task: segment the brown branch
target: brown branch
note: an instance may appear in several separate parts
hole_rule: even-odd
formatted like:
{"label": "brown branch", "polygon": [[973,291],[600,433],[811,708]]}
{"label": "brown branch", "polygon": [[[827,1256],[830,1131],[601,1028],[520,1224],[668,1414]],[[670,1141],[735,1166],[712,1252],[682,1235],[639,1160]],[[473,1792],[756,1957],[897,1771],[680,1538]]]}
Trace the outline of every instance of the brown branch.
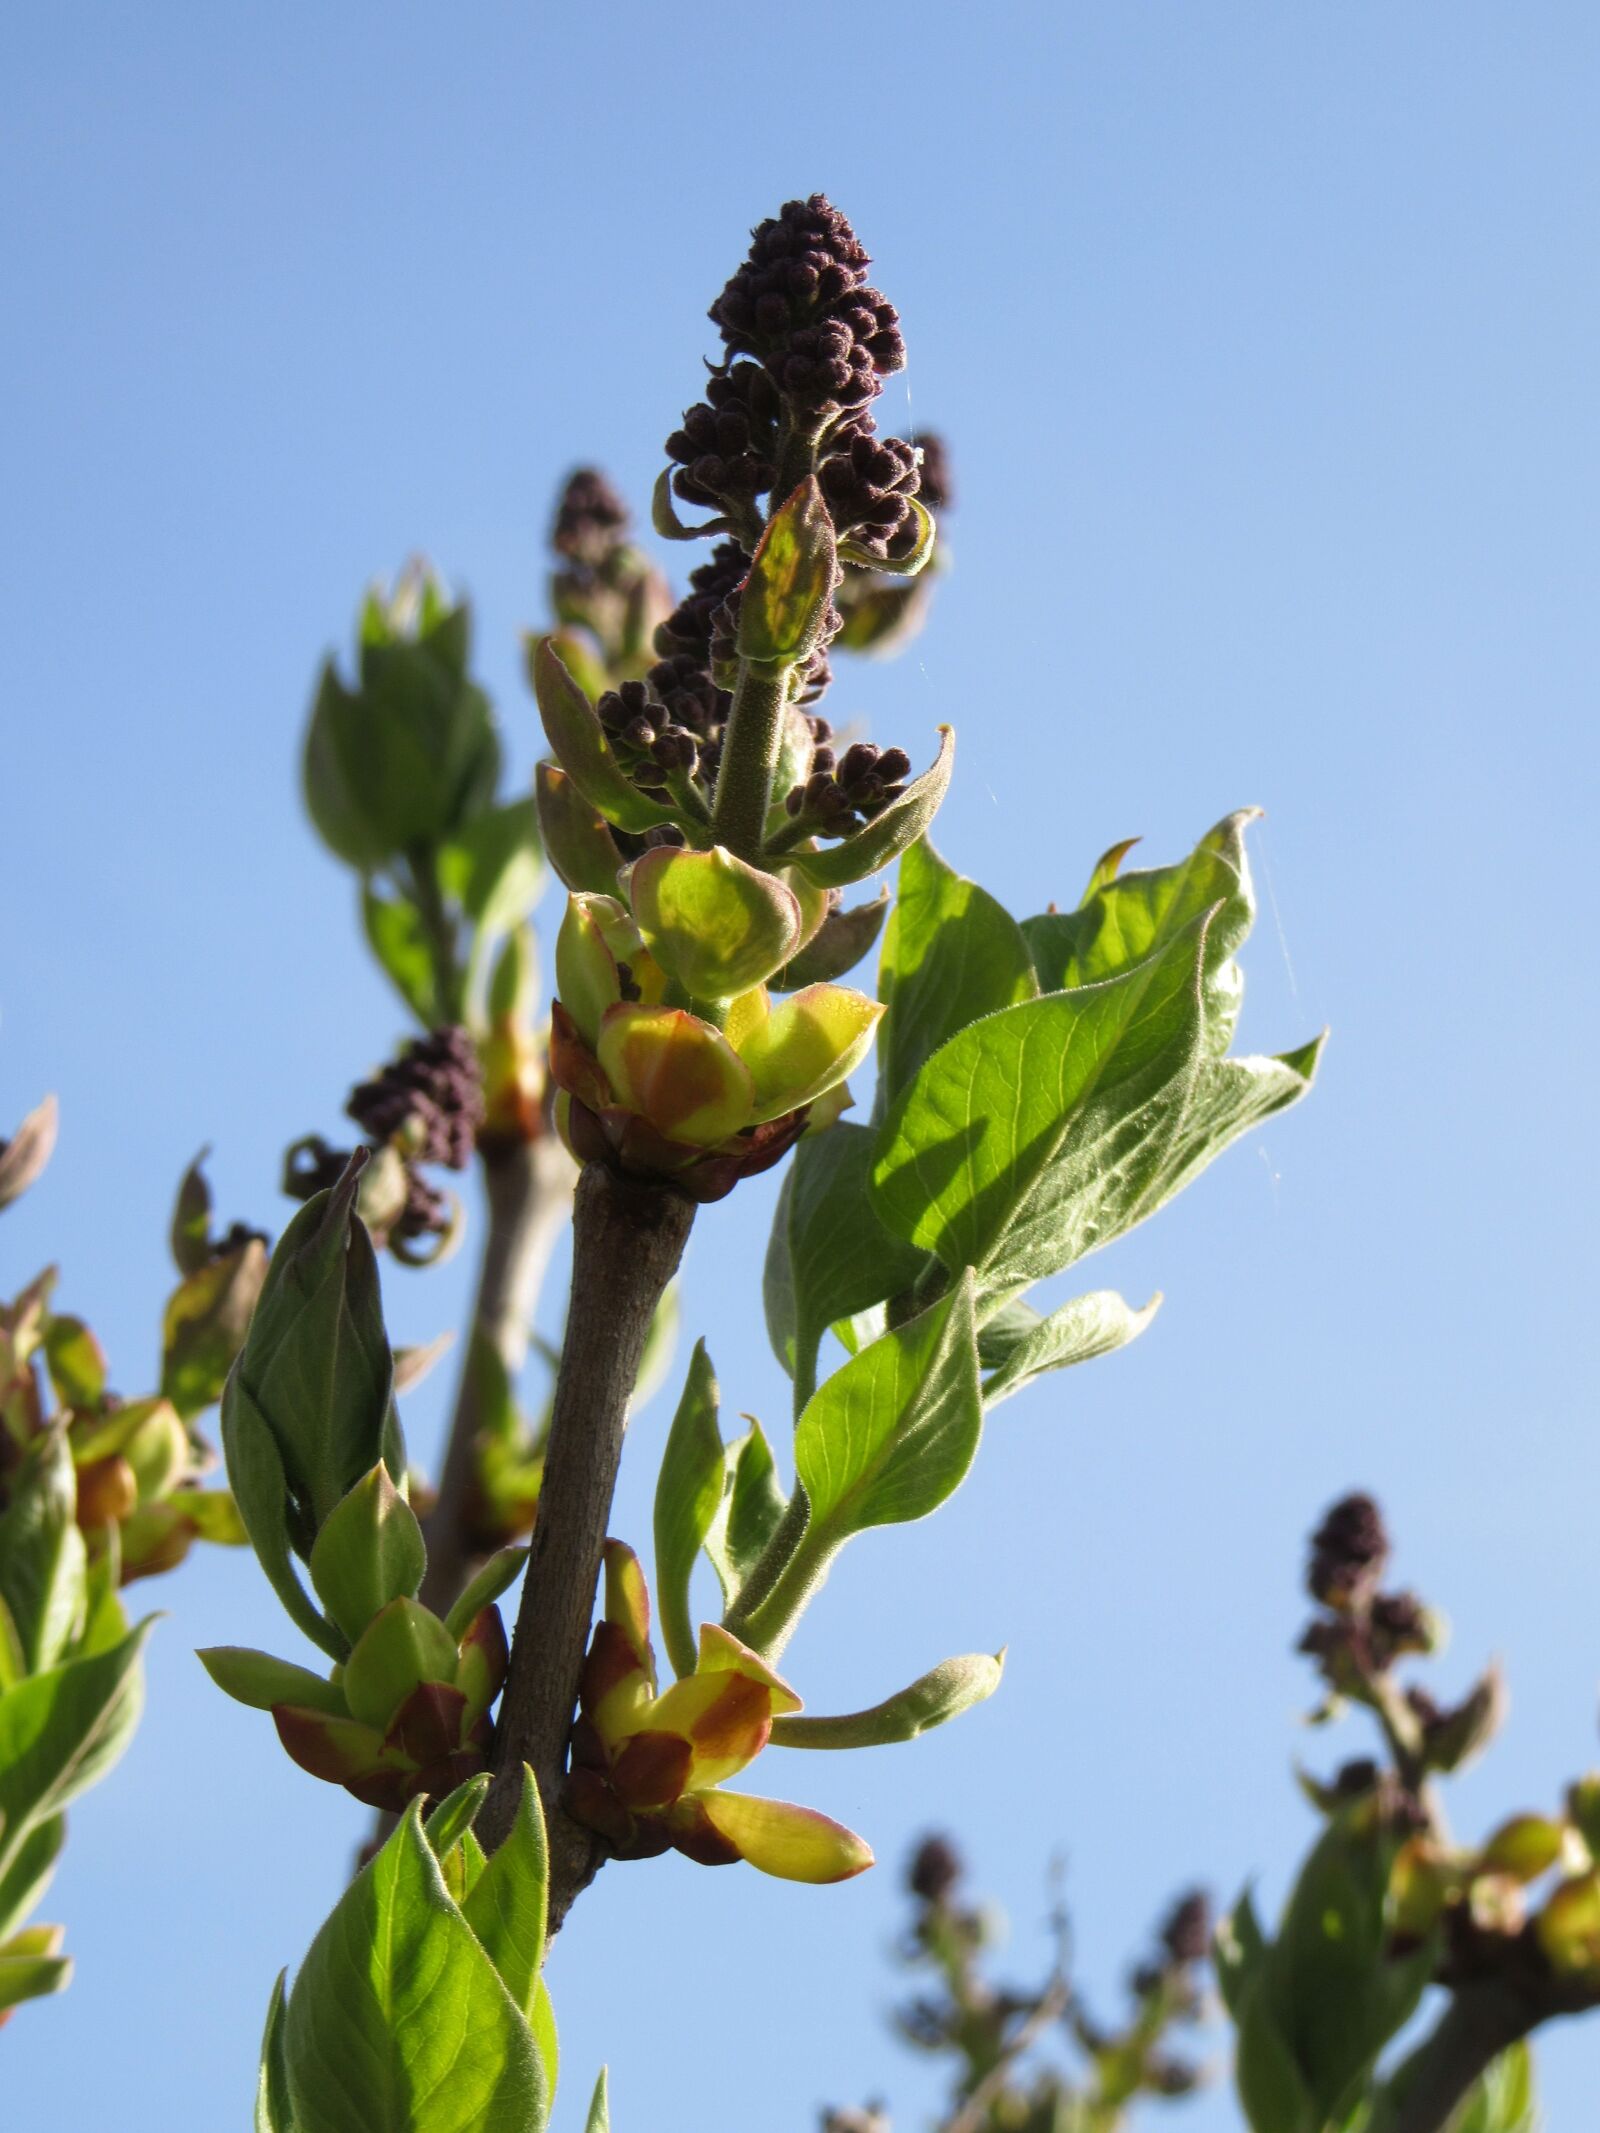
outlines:
{"label": "brown branch", "polygon": [[440,1616],[446,1614],[482,1561],[467,1516],[475,1478],[476,1441],[483,1425],[480,1376],[473,1353],[481,1341],[491,1346],[513,1381],[525,1361],[537,1298],[553,1246],[570,1213],[575,1172],[570,1158],[553,1131],[534,1140],[497,1143],[483,1151],[483,1169],[488,1219],[478,1281],[436,1499],[423,1525],[429,1561],[419,1597]]}
{"label": "brown branch", "polygon": [[495,1780],[476,1826],[481,1840],[491,1850],[504,1839],[515,1816],[522,1764],[533,1768],[544,1804],[551,1854],[549,1929],[557,1932],[572,1901],[598,1870],[599,1854],[591,1834],[564,1814],[560,1801],[570,1733],[622,1447],[627,1409],[653,1314],[682,1257],[694,1215],[694,1204],[672,1190],[622,1178],[593,1162],[581,1174],[575,1198],[572,1296],[556,1389],[539,1507],[497,1730]]}
{"label": "brown branch", "polygon": [[1505,1981],[1487,1980],[1462,1987],[1454,1993],[1439,2023],[1406,2065],[1403,2093],[1386,2125],[1386,2133],[1444,2133],[1465,2097],[1500,2053],[1530,2033],[1539,2020],[1539,2010]]}

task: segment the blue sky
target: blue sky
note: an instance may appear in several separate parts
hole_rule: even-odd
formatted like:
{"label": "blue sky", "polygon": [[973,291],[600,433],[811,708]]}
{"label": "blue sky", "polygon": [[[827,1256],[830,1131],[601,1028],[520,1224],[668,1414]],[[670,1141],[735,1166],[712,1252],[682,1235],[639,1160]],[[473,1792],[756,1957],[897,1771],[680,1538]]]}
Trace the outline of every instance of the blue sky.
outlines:
{"label": "blue sky", "polygon": [[[813,1708],[866,1703],[951,1651],[1012,1647],[996,1701],[923,1744],[760,1771],[868,1834],[882,1868],[835,1892],[664,1863],[607,1870],[563,1937],[551,1974],[569,2070],[560,2124],[608,2056],[619,2133],[811,2126],[819,2103],[885,2094],[909,2130],[932,2106],[927,2076],[884,2033],[901,1859],[920,1829],[948,1823],[1014,1921],[1014,1969],[1042,1961],[1047,1862],[1063,1852],[1085,1975],[1100,2005],[1179,1883],[1278,1893],[1312,1826],[1289,1773],[1361,1745],[1303,1734],[1297,1583],[1304,1532],[1331,1495],[1358,1483],[1383,1494],[1409,1577],[1453,1617],[1448,1688],[1499,1652],[1513,1684],[1509,1731],[1456,1795],[1468,1835],[1599,1761],[1594,1134],[1582,1124],[1599,1036],[1591,933],[1599,456],[1595,105],[1600,18],[1582,5],[841,7],[198,7],[141,8],[63,4],[14,19],[0,92],[4,275],[0,690],[6,739],[0,1132],[48,1087],[61,1093],[64,1140],[47,1182],[0,1229],[0,1291],[54,1258],[132,1392],[152,1373],[170,1191],[205,1140],[225,1215],[278,1223],[277,1158],[400,1033],[396,1010],[359,949],[349,886],[298,816],[295,752],[316,662],[348,637],[361,586],[421,548],[476,601],[480,655],[519,779],[537,748],[516,633],[541,613],[542,530],[563,471],[598,458],[642,505],[712,339],[703,314],[757,219],[793,193],[825,188],[857,222],[912,348],[885,412],[949,435],[961,494],[937,618],[908,659],[842,680],[837,710],[923,756],[941,719],[961,736],[940,847],[1020,912],[1075,894],[1098,851],[1127,834],[1167,859],[1235,805],[1265,805],[1243,1042],[1270,1050],[1334,1029],[1314,1100],[1241,1148],[1085,1276],[1167,1304],[1144,1341],[1002,1409],[966,1490],[933,1521],[864,1540],[841,1564],[790,1656]],[[202,1642],[295,1646],[248,1559],[208,1557],[161,1584],[148,1719],[123,1768],[81,1807],[46,1915],[67,1921],[78,1981],[5,2035],[7,2120],[183,2133],[243,2122],[270,1979],[305,1949],[361,1833],[359,1809],[290,1769],[257,1719],[218,1698],[191,1655]],[[772,1192],[759,1184],[698,1222],[683,1295],[687,1331],[709,1331],[728,1406],[783,1419],[753,1278]],[[459,1315],[468,1268],[387,1277],[395,1337],[427,1337]],[[1577,2126],[1600,2061],[1598,2026],[1544,2044],[1552,2127]],[[637,1422],[615,1526],[642,1542],[667,1401]],[[410,1403],[416,1452],[437,1446],[443,1383]],[[1170,2122],[1206,2133],[1238,2123],[1223,2091]]]}

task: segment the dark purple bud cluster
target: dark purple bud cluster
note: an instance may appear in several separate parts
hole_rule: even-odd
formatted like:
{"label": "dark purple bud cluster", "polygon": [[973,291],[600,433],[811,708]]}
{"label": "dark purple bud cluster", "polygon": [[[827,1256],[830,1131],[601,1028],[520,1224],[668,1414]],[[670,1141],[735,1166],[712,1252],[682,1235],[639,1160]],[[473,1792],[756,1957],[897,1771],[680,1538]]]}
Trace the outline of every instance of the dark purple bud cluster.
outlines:
{"label": "dark purple bud cluster", "polygon": [[[1393,1692],[1382,1685],[1401,1659],[1430,1654],[1436,1647],[1436,1627],[1422,1599],[1412,1590],[1384,1591],[1380,1586],[1390,1556],[1390,1541],[1380,1509],[1370,1496],[1356,1493],[1334,1504],[1313,1536],[1306,1585],[1321,1609],[1302,1633],[1297,1649],[1312,1659],[1330,1691],[1382,1709]],[[1440,1711],[1425,1691],[1409,1687],[1402,1693],[1425,1741],[1457,1722],[1457,1714]],[[1368,1790],[1376,1780],[1374,1766],[1362,1763],[1342,1773],[1337,1786]]]}
{"label": "dark purple bud cluster", "polygon": [[626,505],[604,473],[592,468],[579,468],[570,475],[559,498],[550,534],[550,544],[554,551],[574,565],[591,570],[598,568],[626,537],[630,515]]}
{"label": "dark purple bud cluster", "polygon": [[667,438],[665,450],[679,468],[673,479],[674,492],[686,502],[717,509],[747,509],[772,487],[776,474],[783,409],[779,391],[767,373],[754,363],[742,362],[713,371],[707,383],[705,399],[685,412],[682,427]]}
{"label": "dark purple bud cluster", "polygon": [[408,1159],[463,1170],[470,1162],[484,1113],[480,1067],[472,1038],[464,1028],[447,1026],[403,1046],[399,1058],[352,1092],[345,1109],[375,1146],[392,1139],[399,1141]]}
{"label": "dark purple bud cluster", "polygon": [[907,1870],[907,1884],[912,1894],[925,1903],[938,1904],[948,1896],[964,1874],[964,1861],[948,1837],[937,1833],[924,1838],[913,1854]]}
{"label": "dark purple bud cluster", "polygon": [[914,448],[898,439],[878,437],[869,423],[852,427],[840,435],[839,446],[822,461],[818,475],[828,509],[838,534],[880,561],[890,562],[904,557],[914,547],[919,533],[918,522],[908,508],[909,500],[919,494],[919,472]]}
{"label": "dark purple bud cluster", "polygon": [[[631,681],[602,694],[595,709],[621,767],[641,793],[664,802],[670,797],[670,780],[698,781],[702,768],[702,737],[696,725],[681,723],[644,681]],[[692,714],[697,705],[687,691],[680,689],[673,693]]]}
{"label": "dark purple bud cluster", "polygon": [[1380,1510],[1371,1496],[1357,1493],[1340,1500],[1329,1511],[1312,1538],[1306,1585],[1313,1599],[1340,1612],[1374,1593],[1388,1558],[1390,1545]]}
{"label": "dark purple bud cluster", "polygon": [[270,1246],[271,1239],[267,1232],[250,1226],[241,1221],[234,1221],[227,1230],[210,1239],[207,1245],[207,1255],[210,1261],[218,1262],[237,1256],[254,1243]]}
{"label": "dark purple bud cluster", "polygon": [[1204,1890],[1194,1889],[1183,1895],[1174,1905],[1160,1929],[1161,1944],[1172,1963],[1180,1965],[1196,1965],[1205,1961],[1209,1954],[1213,1932],[1212,1906],[1208,1895]]}
{"label": "dark purple bud cluster", "polygon": [[836,758],[831,742],[831,731],[826,721],[816,717],[811,721],[816,739],[810,777],[790,791],[785,803],[789,816],[811,833],[839,838],[859,828],[902,794],[912,767],[908,755],[898,748],[879,749],[870,743],[855,742]]}
{"label": "dark purple bud cluster", "polygon": [[750,253],[710,309],[732,355],[751,354],[767,369],[784,398],[815,409],[863,407],[880,391],[882,378],[904,367],[905,350],[895,309],[865,281],[870,259],[844,215],[819,193],[803,201],[794,199],[753,231]]}
{"label": "dark purple bud cluster", "polygon": [[676,465],[672,489],[682,500],[722,511],[748,530],[756,497],[817,471],[836,530],[885,562],[909,553],[919,534],[910,503],[919,485],[915,450],[897,440],[878,438],[870,409],[886,377],[904,367],[905,349],[895,308],[866,280],[869,257],[844,215],[820,194],[789,203],[754,230],[749,254],[710,309],[728,352],[708,383],[706,394],[667,441],[667,455]]}

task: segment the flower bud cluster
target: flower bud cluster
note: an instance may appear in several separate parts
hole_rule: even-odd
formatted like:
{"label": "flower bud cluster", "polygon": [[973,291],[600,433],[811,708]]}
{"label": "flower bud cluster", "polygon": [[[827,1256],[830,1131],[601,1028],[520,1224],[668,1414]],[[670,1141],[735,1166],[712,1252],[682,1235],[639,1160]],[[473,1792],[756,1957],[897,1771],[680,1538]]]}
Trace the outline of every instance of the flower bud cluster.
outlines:
{"label": "flower bud cluster", "polygon": [[905,349],[895,308],[866,279],[869,257],[844,215],[820,194],[789,203],[754,230],[750,252],[710,309],[727,351],[705,394],[666,443],[678,497],[714,509],[748,532],[756,498],[816,472],[838,534],[867,556],[886,563],[908,558],[924,539],[923,521],[911,502],[919,491],[915,449],[878,435],[870,409],[886,377],[905,367]]}
{"label": "flower bud cluster", "polygon": [[[357,1206],[377,1245],[389,1244],[406,1261],[430,1260],[453,1243],[460,1222],[458,1202],[423,1176],[420,1165],[438,1165],[458,1171],[468,1168],[485,1114],[482,1079],[476,1046],[464,1027],[446,1026],[403,1045],[398,1057],[351,1091],[346,1113],[364,1130],[369,1160],[361,1179]],[[337,1185],[355,1151],[333,1146],[316,1134],[296,1142],[286,1155],[283,1183],[287,1196],[302,1202]],[[425,1238],[440,1240],[433,1250],[416,1250]]]}
{"label": "flower bud cluster", "polygon": [[[963,1860],[946,1836],[931,1835],[918,1844],[905,1876],[915,1906],[903,1956],[911,1966],[933,1972],[934,1985],[902,2005],[895,2018],[904,2037],[920,2048],[956,2059],[955,2092],[965,2097],[982,2079],[990,2082],[992,2121],[996,2126],[1112,2125],[1135,2096],[1178,2097],[1192,2092],[1200,2077],[1193,2065],[1169,2048],[1172,2031],[1200,2020],[1205,2007],[1199,1967],[1210,1957],[1211,1909],[1203,1893],[1191,1891],[1174,1906],[1159,1931],[1156,1949],[1131,1975],[1132,2008],[1124,2024],[1104,2027],[1091,2019],[1061,1965],[1034,1990],[995,1985],[986,1973],[984,1958],[998,1936],[990,1907],[962,1900]],[[1085,2057],[1082,2075],[1049,2065],[1026,2064],[1025,2042],[1064,2021]],[[1058,1914],[1056,1924],[1065,1944],[1066,1920]]]}
{"label": "flower bud cluster", "polygon": [[1302,1634],[1298,1648],[1314,1660],[1333,1693],[1370,1696],[1374,1685],[1405,1656],[1428,1654],[1436,1648],[1437,1628],[1421,1600],[1414,1592],[1380,1590],[1390,1553],[1390,1542],[1379,1507],[1371,1497],[1357,1492],[1332,1505],[1313,1537],[1305,1585],[1321,1610]]}
{"label": "flower bud cluster", "polygon": [[663,577],[630,538],[631,518],[625,503],[605,474],[594,468],[579,468],[570,475],[557,502],[549,540],[558,563],[550,579],[551,604],[561,624],[586,632],[601,671],[618,679],[634,678],[649,660],[653,631],[671,602]]}

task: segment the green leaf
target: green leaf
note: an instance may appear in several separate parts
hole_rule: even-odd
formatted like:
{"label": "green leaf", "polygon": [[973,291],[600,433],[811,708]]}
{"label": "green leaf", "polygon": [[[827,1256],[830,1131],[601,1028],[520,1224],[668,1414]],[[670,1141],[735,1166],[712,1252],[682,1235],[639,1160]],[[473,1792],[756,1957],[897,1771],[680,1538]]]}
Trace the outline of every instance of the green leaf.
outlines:
{"label": "green leaf", "polygon": [[529,2021],[535,2043],[544,2071],[547,2093],[553,2098],[557,2090],[560,2058],[559,2039],[553,2003],[547,1986],[541,1976],[537,1985]]}
{"label": "green leaf", "polygon": [[296,2133],[480,2133],[483,2127],[538,2130],[546,2124],[549,2102],[542,2063],[526,2021],[448,1891],[420,1825],[420,1803],[413,1802],[391,1839],[349,1887],[313,1943],[290,1996],[285,2031],[285,2054]]}
{"label": "green leaf", "polygon": [[1539,2119],[1532,2053],[1526,2041],[1516,2043],[1494,2060],[1471,2092],[1458,2117],[1452,2123],[1451,2133],[1538,2133]]}
{"label": "green leaf", "polygon": [[464,1589],[444,1620],[449,1633],[459,1642],[478,1614],[507,1590],[521,1572],[529,1552],[527,1545],[515,1544],[501,1549],[489,1559]]}
{"label": "green leaf", "polygon": [[940,727],[940,748],[934,764],[911,783],[859,831],[839,842],[818,850],[797,850],[783,854],[783,864],[802,873],[817,887],[843,887],[885,867],[923,835],[934,818],[949,783],[954,761],[954,733],[948,726]]}
{"label": "green leaf", "polygon": [[106,1362],[98,1341],[85,1322],[75,1317],[51,1316],[44,1336],[44,1350],[49,1376],[59,1404],[85,1413],[97,1408],[105,1390]]}
{"label": "green leaf", "polygon": [[774,990],[797,991],[814,984],[835,982],[856,966],[873,947],[889,913],[890,901],[886,886],[875,898],[850,909],[829,910],[815,934],[770,982]]}
{"label": "green leaf", "polygon": [[540,762],[535,769],[535,794],[541,834],[550,863],[565,887],[575,893],[601,893],[616,897],[622,858],[606,821],[565,771],[550,762]]}
{"label": "green leaf", "polygon": [[1044,991],[1074,989],[1115,977],[1148,958],[1208,912],[1216,912],[1205,939],[1204,1008],[1208,1047],[1215,1057],[1225,1053],[1237,1019],[1243,981],[1232,959],[1249,932],[1256,912],[1243,834],[1261,811],[1248,808],[1230,815],[1207,834],[1187,859],[1173,867],[1102,877],[1103,861],[1079,910],[1028,919],[1022,927]]}
{"label": "green leaf", "polygon": [[313,1586],[333,1620],[353,1644],[380,1610],[396,1597],[415,1597],[426,1567],[426,1551],[418,1519],[380,1461],[340,1500],[321,1527],[311,1551],[309,1566]]}
{"label": "green leaf", "polygon": [[721,1001],[740,995],[769,979],[794,953],[802,933],[800,905],[793,891],[780,878],[751,866],[719,845],[706,852],[660,847],[646,851],[629,870],[628,893],[634,920],[656,961],[694,998]]}
{"label": "green leaf", "polygon": [[779,1526],[788,1501],[779,1479],[771,1448],[759,1424],[752,1420],[749,1432],[726,1447],[723,1500],[705,1536],[705,1551],[718,1577],[727,1609],[734,1607],[745,1582]]}
{"label": "green leaf", "polygon": [[[59,1993],[70,1983],[73,1967],[72,1960],[25,1945],[21,1948],[0,1946],[0,2015],[28,2000]],[[55,1943],[57,1929],[45,1929],[51,1945]]]}
{"label": "green leaf", "polygon": [[460,1785],[425,1815],[424,1830],[435,1855],[442,1863],[472,1828],[492,1780],[490,1772],[481,1772]]}
{"label": "green leaf", "polygon": [[948,1659],[885,1701],[859,1712],[839,1716],[783,1715],[773,1720],[771,1744],[788,1748],[837,1750],[905,1743],[988,1699],[1001,1684],[1005,1654],[974,1654]]}
{"label": "green leaf", "polygon": [[198,1649],[196,1655],[217,1687],[234,1700],[250,1708],[266,1710],[285,1703],[343,1717],[349,1713],[342,1687],[321,1675],[264,1652],[245,1647],[214,1647]]}
{"label": "green leaf", "polygon": [[121,1755],[138,1723],[143,1693],[140,1654],[154,1620],[149,1617],[113,1648],[33,1675],[0,1697],[0,1886],[15,1868],[31,1831],[58,1816],[67,1805],[103,1777]]}
{"label": "green leaf", "polygon": [[691,1577],[695,1562],[722,1504],[724,1485],[724,1449],[718,1425],[718,1384],[703,1339],[692,1353],[683,1391],[668,1436],[655,1493],[654,1530],[657,1607],[661,1636],[676,1675],[693,1674],[697,1661],[697,1645],[690,1608]]}
{"label": "green leaf", "polygon": [[645,798],[622,772],[593,707],[566,667],[554,642],[546,637],[531,645],[531,677],[546,735],[559,764],[585,799],[613,825],[638,834],[672,819],[672,810]]}
{"label": "green leaf", "polygon": [[1276,2023],[1270,2001],[1270,1978],[1263,1977],[1247,1988],[1238,2020],[1239,2034],[1235,2066],[1236,2084],[1252,2133],[1325,2133],[1325,2120],[1314,2108],[1290,2046]]}
{"label": "green leaf", "polygon": [[66,1835],[65,1816],[58,1815],[35,1824],[13,1854],[10,1864],[0,1878],[0,1941],[6,1940],[21,1926],[40,1901],[50,1881]]}
{"label": "green leaf", "polygon": [[459,905],[467,919],[487,935],[501,934],[527,915],[538,898],[544,880],[536,802],[531,796],[493,807],[473,818],[437,855],[437,873],[441,889]]}
{"label": "green leaf", "polygon": [[367,940],[379,965],[417,1019],[427,1028],[434,1028],[441,1019],[441,976],[436,964],[434,940],[420,911],[408,898],[381,898],[367,882],[361,892],[361,916]]}
{"label": "green leaf", "polygon": [[1213,1963],[1223,2000],[1236,2025],[1241,2021],[1245,1996],[1270,1956],[1270,1946],[1263,1933],[1255,1911],[1252,1893],[1248,1888],[1241,1895],[1232,1912],[1220,1920],[1214,1942]]}
{"label": "green leaf", "polygon": [[26,1451],[10,1479],[10,1500],[0,1519],[0,1597],[10,1614],[27,1671],[36,1672],[54,1666],[71,1641],[83,1610],[87,1559],[84,1538],[76,1523],[76,1477],[64,1425],[42,1433]]}
{"label": "green leaf", "polygon": [[755,550],[738,605],[737,650],[740,657],[769,667],[790,665],[808,658],[821,642],[837,572],[834,527],[815,476],[808,476],[773,512]]}
{"label": "green leaf", "polygon": [[254,2117],[254,2133],[297,2133],[289,2098],[284,2039],[286,2004],[286,1971],[280,1971],[273,1988],[262,2039]]}
{"label": "green leaf", "polygon": [[513,1827],[505,1840],[491,1856],[463,1906],[463,1915],[492,1962],[513,2002],[526,2018],[532,2019],[544,1956],[547,1918],[548,1856],[544,1821],[538,1791],[531,1770],[524,1764],[522,1791]]}
{"label": "green leaf", "polygon": [[328,1656],[340,1662],[349,1655],[349,1640],[313,1606],[293,1566],[289,1537],[289,1496],[283,1465],[272,1431],[235,1373],[229,1380],[222,1406],[222,1434],[233,1497],[258,1560],[272,1588],[295,1624]]}
{"label": "green leaf", "polygon": [[607,2069],[602,2068],[594,2091],[584,2133],[610,2133],[610,2128]]}
{"label": "green leaf", "polygon": [[982,1386],[986,1408],[992,1408],[1042,1374],[1108,1354],[1136,1339],[1151,1323],[1162,1301],[1159,1293],[1141,1310],[1132,1309],[1116,1291],[1098,1291],[1076,1298],[1044,1317],[1016,1301],[1006,1308],[1010,1335],[1002,1343],[993,1341],[999,1322],[991,1322],[980,1337],[980,1353],[986,1365],[994,1364]]}
{"label": "green leaf", "polygon": [[774,1350],[795,1379],[797,1406],[803,1406],[815,1386],[820,1343],[830,1326],[888,1297],[910,1292],[927,1267],[927,1258],[887,1231],[871,1211],[875,1137],[869,1128],[841,1122],[824,1134],[800,1142],[780,1193],[766,1263],[764,1290],[768,1327]]}
{"label": "green leaf", "polygon": [[825,1382],[806,1407],[796,1428],[795,1464],[812,1506],[807,1551],[822,1561],[852,1534],[868,1527],[922,1518],[948,1497],[964,1477],[976,1452],[982,1423],[971,1279],[964,1276],[947,1295],[905,1324],[887,1332]]}
{"label": "green leaf", "polygon": [[879,970],[878,996],[888,1009],[878,1032],[879,1116],[918,1069],[950,1036],[981,1017],[1035,996],[1040,989],[1022,930],[1006,910],[978,885],[953,871],[924,836],[906,851],[900,862],[895,906],[886,935]]}
{"label": "green leaf", "polygon": [[929,1059],[890,1110],[873,1179],[879,1217],[908,1242],[936,1252],[950,1269],[973,1265],[985,1297],[1004,1298],[1076,1261],[1150,1215],[1241,1132],[1301,1097],[1312,1082],[1320,1041],[1277,1060],[1208,1058],[1201,1007],[1208,920],[1202,917],[1144,962],[1109,981],[1019,1004],[966,1028]]}
{"label": "green leaf", "polygon": [[1410,2019],[1431,1976],[1437,1951],[1432,1939],[1404,1957],[1389,1957],[1386,1900],[1398,1839],[1375,1824],[1366,1802],[1333,1817],[1305,1862],[1288,1903],[1264,1984],[1271,1994],[1273,2019],[1293,2054],[1316,2111],[1331,2117],[1350,2089],[1370,2071],[1384,2045]]}

